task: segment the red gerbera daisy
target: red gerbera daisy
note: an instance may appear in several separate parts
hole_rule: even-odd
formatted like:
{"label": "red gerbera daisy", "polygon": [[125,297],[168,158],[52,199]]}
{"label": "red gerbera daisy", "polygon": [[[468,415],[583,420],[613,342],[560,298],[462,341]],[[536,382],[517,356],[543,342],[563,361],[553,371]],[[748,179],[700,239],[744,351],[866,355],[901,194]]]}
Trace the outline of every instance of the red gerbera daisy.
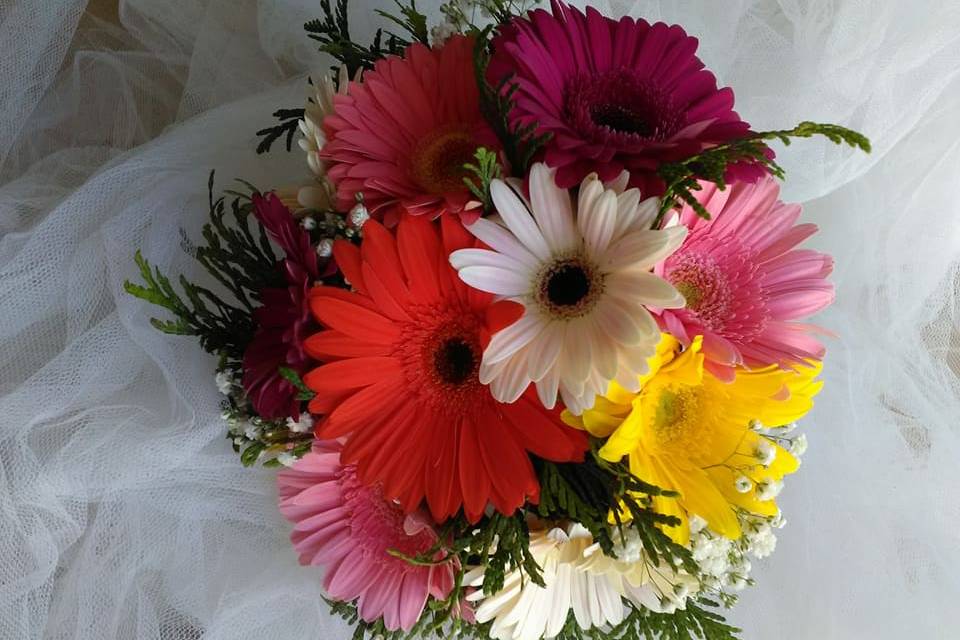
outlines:
{"label": "red gerbera daisy", "polygon": [[362,82],[351,82],[347,94],[334,96],[334,113],[325,118],[323,125],[327,140],[320,155],[328,164],[328,176],[336,186],[338,206],[347,211],[355,202],[356,194],[362,193],[367,207],[374,216],[392,226],[404,212],[435,217],[445,213],[460,214],[468,223],[480,215],[478,209],[465,209],[472,197],[462,181],[466,174],[462,165],[473,160],[477,147],[499,148],[496,138],[480,112],[479,93],[473,70],[473,39],[454,35],[442,46],[432,49],[418,43],[407,48],[402,57],[390,56],[376,63],[373,70],[365,73]]}
{"label": "red gerbera daisy", "polygon": [[325,415],[316,432],[321,439],[347,437],[341,458],[344,464],[356,464],[361,481],[382,484],[386,497],[397,500],[410,512],[424,499],[438,522],[455,515],[462,506],[470,521],[479,520],[489,502],[501,513],[512,513],[526,501],[538,501],[539,487],[528,453],[553,461],[580,461],[588,444],[582,433],[566,427],[555,413],[545,410],[532,393],[511,404],[498,403],[477,376],[483,348],[491,333],[517,318],[522,308],[465,286],[448,262],[449,252],[475,245],[473,239],[456,219],[444,217],[440,228],[424,219],[407,216],[401,220],[395,235],[373,220],[366,223],[361,248],[342,241],[335,244],[335,258],[356,292],[323,286],[312,289],[310,303],[314,315],[327,329],[306,340],[307,353],[327,363],[305,375],[304,381],[317,394],[310,404],[311,412]]}

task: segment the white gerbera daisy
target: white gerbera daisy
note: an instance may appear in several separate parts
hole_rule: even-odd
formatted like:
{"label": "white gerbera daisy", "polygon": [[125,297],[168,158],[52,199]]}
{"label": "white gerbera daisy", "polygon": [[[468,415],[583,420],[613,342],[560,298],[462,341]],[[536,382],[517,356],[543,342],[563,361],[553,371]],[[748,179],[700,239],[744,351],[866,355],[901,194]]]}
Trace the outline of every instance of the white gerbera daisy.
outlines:
{"label": "white gerbera daisy", "polygon": [[[326,138],[322,125],[324,118],[333,112],[334,97],[338,94],[345,94],[350,83],[346,66],[341,66],[336,75],[336,82],[332,74],[324,73],[309,87],[308,98],[303,119],[298,123],[302,136],[298,142],[302,150],[306,152],[307,162],[315,178],[313,183],[300,188],[298,195],[299,204],[306,208],[321,210],[330,208],[334,200],[334,190],[326,177],[325,164],[320,157],[320,151],[326,142]],[[360,78],[359,72],[356,79]]]}
{"label": "white gerbera daisy", "polygon": [[[557,637],[572,610],[578,625],[583,629],[620,624],[625,614],[624,597],[638,606],[660,611],[671,611],[685,606],[687,596],[699,587],[696,580],[665,565],[652,565],[641,551],[632,562],[605,557],[583,525],[572,524],[567,531],[559,528],[531,532],[530,547],[532,554],[543,570],[544,587],[538,586],[515,570],[506,575],[503,590],[487,598],[479,588],[466,598],[474,604],[476,620],[481,624],[493,620],[490,633],[496,640],[534,640]],[[483,567],[467,571],[463,581],[468,586],[481,587],[484,575]]]}
{"label": "white gerbera daisy", "polygon": [[530,171],[529,203],[504,181],[496,180],[491,183],[491,196],[504,224],[481,218],[467,228],[492,249],[459,249],[449,258],[462,280],[471,286],[515,301],[526,307],[521,319],[494,335],[483,355],[479,374],[481,382],[491,385],[492,394],[501,402],[514,402],[533,381],[544,406],[554,407],[558,392],[567,408],[576,415],[592,406],[596,395],[604,393],[610,380],[615,378],[624,386],[637,391],[638,377],[647,370],[647,358],[653,354],[661,332],[645,307],[682,308],[685,299],[672,285],[649,271],[680,246],[687,230],[682,226],[651,230],[660,203],[654,197],[641,202],[638,189],[605,188],[594,174],[582,181],[575,213],[569,193],[555,185],[552,171],[538,163]]}

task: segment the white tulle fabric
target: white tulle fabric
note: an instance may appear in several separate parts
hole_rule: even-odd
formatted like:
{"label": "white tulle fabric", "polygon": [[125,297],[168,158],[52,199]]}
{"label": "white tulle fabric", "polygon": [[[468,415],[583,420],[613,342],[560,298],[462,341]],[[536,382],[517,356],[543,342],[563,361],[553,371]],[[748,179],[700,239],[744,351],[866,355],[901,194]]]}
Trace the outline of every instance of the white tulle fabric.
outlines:
{"label": "white tulle fabric", "polygon": [[[216,168],[219,188],[238,176],[266,187],[296,184],[309,174],[299,152],[255,156],[253,131],[268,123],[272,109],[301,103],[306,72],[327,67],[300,29],[318,6],[313,0],[132,0],[120,2],[120,27],[84,15],[84,0],[0,1],[0,518],[0,639],[347,639],[347,629],[327,615],[316,569],[298,567],[275,503],[273,472],[241,468],[224,437],[212,375],[214,364],[191,339],[161,336],[147,322],[158,311],[122,293],[122,281],[136,275],[131,256],[136,247],[167,272],[201,275],[179,245],[179,227],[195,238],[205,217],[205,174]],[[702,38],[701,55],[725,84],[735,87],[741,114],[758,128],[783,127],[802,119],[837,121],[870,134],[876,149],[870,157],[814,140],[779,150],[790,177],[784,197],[806,203],[806,218],[822,225],[813,245],[836,255],[837,303],[818,320],[841,336],[829,343],[825,390],[807,422],[811,451],[780,499],[791,523],[781,532],[778,552],[754,571],[758,582],[731,615],[749,638],[949,638],[960,621],[960,471],[960,298],[960,181],[960,5],[952,0],[844,2],[835,0],[607,1],[599,9],[676,22]],[[374,4],[355,0],[352,17],[358,36],[370,34]]]}

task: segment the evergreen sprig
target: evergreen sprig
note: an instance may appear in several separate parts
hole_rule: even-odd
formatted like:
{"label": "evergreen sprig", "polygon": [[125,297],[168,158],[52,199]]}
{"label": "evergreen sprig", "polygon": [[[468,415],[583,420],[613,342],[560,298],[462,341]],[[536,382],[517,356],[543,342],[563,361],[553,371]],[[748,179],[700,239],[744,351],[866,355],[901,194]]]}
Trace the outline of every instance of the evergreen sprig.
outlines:
{"label": "evergreen sprig", "polygon": [[497,153],[481,146],[475,153],[476,163],[464,163],[464,169],[473,176],[464,177],[464,182],[473,196],[479,200],[485,213],[493,212],[493,205],[490,193],[490,183],[495,179],[502,178],[502,169]]}
{"label": "evergreen sprig", "polygon": [[219,295],[180,276],[179,283],[182,295],[177,292],[170,279],[153,266],[137,250],[135,258],[143,284],[124,281],[124,290],[131,295],[167,309],[175,316],[173,320],[151,319],[151,324],[163,333],[197,336],[204,351],[239,361],[255,330],[255,323],[252,314],[259,290],[272,286],[284,286],[282,276],[276,268],[277,260],[264,230],[259,223],[257,236],[249,229],[252,206],[248,196],[238,196],[230,203],[231,220],[228,224],[226,203],[223,197],[213,200],[214,173],[210,173],[208,184],[210,222],[203,226],[203,236],[208,244],[201,247],[187,245],[187,249],[223,287],[233,295],[234,302],[226,302]]}
{"label": "evergreen sprig", "polygon": [[287,367],[279,367],[279,374],[296,388],[298,392],[295,399],[302,401],[307,401],[311,400],[316,396],[316,392],[307,387],[300,375],[294,369]]}
{"label": "evergreen sprig", "polygon": [[[376,31],[372,43],[366,46],[355,43],[350,34],[348,11],[348,0],[338,0],[334,9],[329,0],[320,0],[320,7],[323,14],[321,18],[307,22],[304,27],[309,37],[320,43],[320,51],[330,55],[347,68],[349,77],[355,77],[358,70],[372,68],[377,61],[390,54],[399,54],[410,42],[404,38],[388,32],[385,38],[382,28]],[[402,17],[389,16],[392,20],[406,29],[410,27],[415,38],[426,33],[425,21],[421,28],[420,19],[412,15],[416,10],[412,2],[409,8],[411,13],[404,12],[401,4]]]}
{"label": "evergreen sprig", "polygon": [[555,640],[736,640],[740,629],[727,624],[722,616],[710,609],[718,607],[716,602],[702,598],[688,600],[684,609],[669,613],[658,613],[651,610],[639,607],[629,601],[624,601],[628,609],[628,613],[621,623],[610,628],[593,628],[585,630],[580,627],[572,613],[561,632],[557,636]]}
{"label": "evergreen sprig", "polygon": [[622,543],[625,539],[625,527],[636,531],[652,564],[663,561],[684,566],[690,573],[697,574],[697,568],[688,549],[675,543],[662,529],[680,524],[676,518],[658,513],[646,505],[644,498],[651,496],[676,497],[676,493],[664,490],[638,478],[623,464],[607,462],[598,456],[595,442],[591,452],[583,463],[571,464],[537,460],[536,465],[541,486],[540,503],[537,508],[539,516],[554,520],[572,520],[580,523],[591,532],[593,538],[607,555],[614,556],[614,546],[617,540],[611,533],[611,525]]}
{"label": "evergreen sprig", "polygon": [[774,176],[781,179],[785,176],[784,170],[775,160],[767,142],[777,140],[788,146],[794,138],[808,138],[819,135],[836,144],[845,144],[868,153],[872,150],[869,139],[860,133],[838,125],[817,123],[806,121],[791,129],[756,132],[742,138],[716,146],[683,160],[662,164],[656,171],[666,185],[657,222],[672,208],[684,203],[690,205],[699,216],[709,219],[710,215],[693,193],[700,190],[699,179],[715,182],[721,190],[726,188],[726,174],[729,167],[737,163],[753,163],[761,166]]}
{"label": "evergreen sprig", "polygon": [[486,74],[490,59],[489,42],[494,26],[488,26],[476,34],[476,42],[474,50],[474,71],[478,87],[481,112],[499,139],[513,175],[525,175],[530,164],[538,152],[551,138],[551,133],[537,133],[537,123],[522,124],[518,122],[511,122],[509,116],[515,104],[515,95],[519,87],[510,74],[500,79],[494,87],[487,80]]}
{"label": "evergreen sprig", "polygon": [[272,114],[279,122],[279,124],[261,129],[256,132],[257,136],[262,138],[255,149],[258,155],[269,151],[276,140],[285,135],[285,147],[288,152],[292,150],[293,140],[298,129],[300,120],[304,117],[305,110],[301,108],[295,109],[287,109],[281,108]]}
{"label": "evergreen sprig", "polygon": [[[429,33],[427,27],[427,22],[426,15],[420,12],[417,8],[414,0],[410,0],[409,4],[405,4],[399,0],[393,0],[400,12],[399,16],[384,10],[377,9],[376,13],[399,26],[415,41],[430,46]],[[403,39],[403,37],[390,33],[399,39]]]}
{"label": "evergreen sprig", "polygon": [[[253,205],[249,194],[231,192],[234,196],[230,203],[230,218],[228,222],[226,201],[224,197],[213,200],[214,173],[211,172],[208,182],[209,223],[203,226],[202,235],[207,244],[195,249],[195,256],[208,272],[230,291],[242,306],[252,313],[260,291],[266,288],[286,287],[285,279],[277,268],[278,258],[272,248],[264,226],[254,219],[257,235],[250,231]],[[245,183],[252,193],[258,192],[252,185]]]}
{"label": "evergreen sprig", "polygon": [[168,310],[175,316],[175,320],[150,319],[151,325],[167,334],[197,336],[203,349],[210,353],[226,353],[232,356],[240,354],[253,333],[252,319],[248,313],[224,302],[211,290],[195,285],[181,275],[179,282],[184,297],[177,293],[169,278],[162,274],[158,268],[151,266],[138,249],[134,258],[145,286],[125,281],[124,288],[127,293]]}

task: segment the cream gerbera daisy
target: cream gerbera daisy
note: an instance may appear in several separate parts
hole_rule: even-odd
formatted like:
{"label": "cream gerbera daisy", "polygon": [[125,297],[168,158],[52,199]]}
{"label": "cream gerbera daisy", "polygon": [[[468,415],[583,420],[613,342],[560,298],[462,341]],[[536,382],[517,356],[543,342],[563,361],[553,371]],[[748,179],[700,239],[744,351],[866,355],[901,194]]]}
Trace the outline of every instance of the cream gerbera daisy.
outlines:
{"label": "cream gerbera daisy", "polygon": [[[297,143],[306,154],[308,165],[315,178],[313,183],[300,187],[297,198],[300,205],[307,208],[320,210],[330,208],[335,200],[335,191],[326,176],[326,167],[319,154],[326,142],[326,136],[323,129],[323,119],[333,111],[334,97],[338,94],[345,94],[349,84],[349,78],[346,66],[340,66],[335,78],[331,73],[324,73],[310,86],[303,119],[298,124],[303,137]],[[359,82],[359,71],[356,78]]]}
{"label": "cream gerbera daisy", "polygon": [[575,210],[568,191],[556,186],[553,173],[543,164],[535,164],[530,173],[528,202],[502,180],[491,183],[491,196],[504,224],[481,218],[467,228],[492,249],[464,249],[452,253],[450,259],[462,280],[471,286],[515,301],[526,307],[521,319],[495,335],[483,353],[480,377],[499,401],[514,402],[533,381],[544,406],[554,407],[558,392],[568,409],[576,415],[592,406],[595,396],[604,393],[611,378],[636,390],[638,375],[644,373],[659,338],[658,326],[645,307],[680,308],[685,300],[672,285],[650,272],[652,266],[672,253],[682,243],[687,229],[680,225],[661,230],[650,229],[660,203],[654,197],[641,202],[639,191],[607,188],[592,174],[581,183]]}
{"label": "cream gerbera daisy", "polygon": [[700,587],[697,580],[664,564],[653,564],[641,550],[632,552],[625,548],[618,549],[621,560],[605,556],[583,525],[575,523],[566,528],[532,531],[530,537],[530,550],[543,571],[544,587],[538,586],[515,570],[507,574],[503,589],[491,596],[485,596],[481,588],[485,571],[481,567],[468,571],[463,584],[479,588],[466,598],[474,604],[477,623],[493,622],[490,631],[491,637],[501,640],[534,640],[557,637],[572,610],[578,626],[587,629],[619,624],[625,617],[625,598],[637,606],[660,612],[669,612],[685,607],[686,597]]}

